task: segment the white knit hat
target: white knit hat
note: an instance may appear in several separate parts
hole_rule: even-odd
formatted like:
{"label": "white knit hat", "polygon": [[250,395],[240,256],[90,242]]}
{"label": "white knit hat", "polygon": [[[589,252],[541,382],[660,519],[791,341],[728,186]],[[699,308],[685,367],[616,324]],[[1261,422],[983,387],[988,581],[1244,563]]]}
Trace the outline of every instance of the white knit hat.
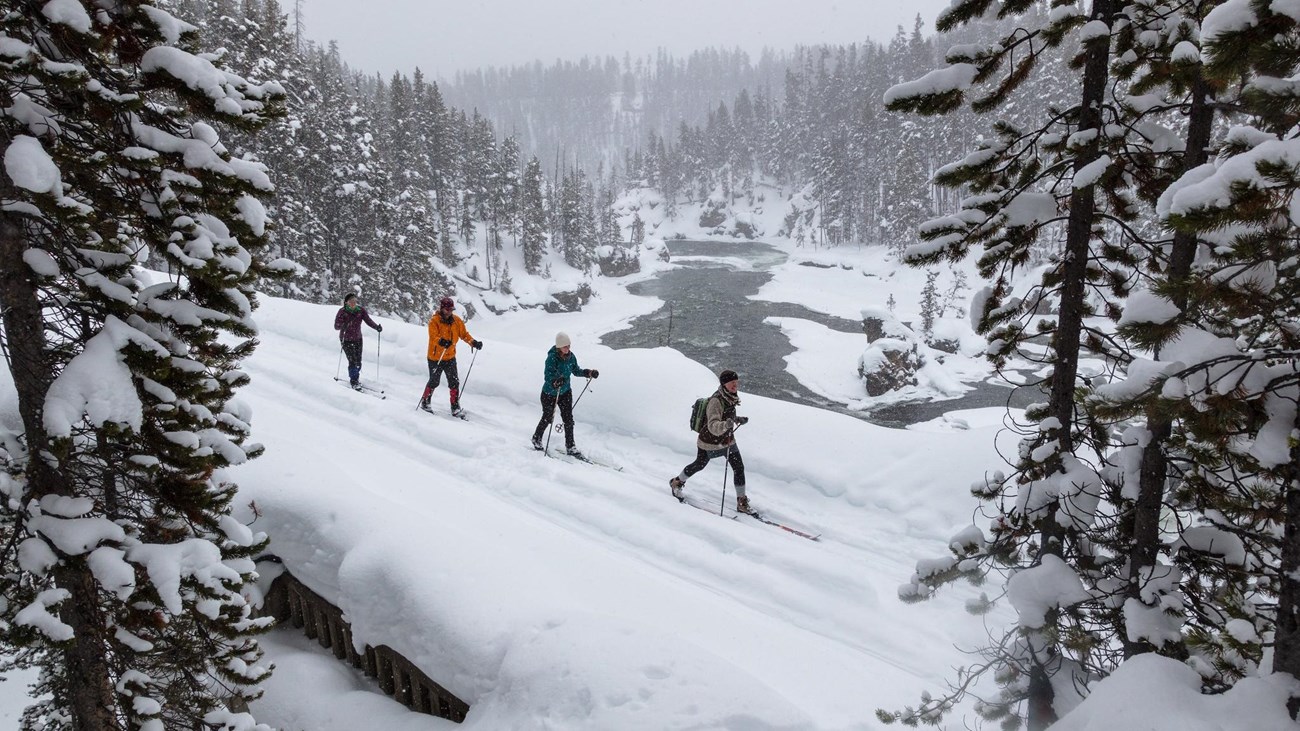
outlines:
{"label": "white knit hat", "polygon": [[558,348],[572,345],[570,338],[565,332],[560,332],[556,334],[555,345]]}

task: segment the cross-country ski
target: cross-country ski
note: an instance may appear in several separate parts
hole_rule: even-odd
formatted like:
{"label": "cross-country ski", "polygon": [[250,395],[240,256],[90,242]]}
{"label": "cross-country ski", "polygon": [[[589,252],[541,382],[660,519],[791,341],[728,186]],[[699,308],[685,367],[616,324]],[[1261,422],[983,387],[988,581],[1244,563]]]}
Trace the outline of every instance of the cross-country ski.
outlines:
{"label": "cross-country ski", "polygon": [[379,398],[381,400],[386,399],[386,394],[384,390],[376,388],[364,383],[351,384],[345,380],[337,378],[334,380],[344,387],[350,390]]}

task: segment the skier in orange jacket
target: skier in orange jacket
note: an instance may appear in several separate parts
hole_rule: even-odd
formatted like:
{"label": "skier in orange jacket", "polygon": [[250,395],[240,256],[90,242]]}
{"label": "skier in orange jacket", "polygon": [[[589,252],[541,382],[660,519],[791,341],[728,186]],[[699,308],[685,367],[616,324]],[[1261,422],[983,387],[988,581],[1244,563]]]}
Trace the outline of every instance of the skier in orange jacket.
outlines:
{"label": "skier in orange jacket", "polygon": [[458,416],[462,414],[459,398],[460,381],[456,361],[456,345],[458,340],[463,340],[476,350],[482,349],[482,342],[475,339],[469,334],[463,320],[454,313],[455,305],[451,297],[442,297],[439,310],[428,322],[429,339],[428,356],[429,378],[419,404],[420,408],[430,412],[430,395],[440,385],[442,373],[446,372],[450,394],[451,414]]}

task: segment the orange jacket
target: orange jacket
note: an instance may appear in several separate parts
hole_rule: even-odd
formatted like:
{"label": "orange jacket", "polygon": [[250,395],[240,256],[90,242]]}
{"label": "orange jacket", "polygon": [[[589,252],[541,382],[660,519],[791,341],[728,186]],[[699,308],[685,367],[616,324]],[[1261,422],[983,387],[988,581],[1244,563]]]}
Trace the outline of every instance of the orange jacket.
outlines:
{"label": "orange jacket", "polygon": [[[433,361],[445,361],[456,357],[456,344],[459,339],[467,343],[475,341],[468,332],[462,319],[458,315],[452,314],[452,321],[449,325],[443,321],[440,313],[435,313],[428,322],[429,342],[427,359]],[[445,348],[439,344],[439,340],[449,340],[452,344]]]}

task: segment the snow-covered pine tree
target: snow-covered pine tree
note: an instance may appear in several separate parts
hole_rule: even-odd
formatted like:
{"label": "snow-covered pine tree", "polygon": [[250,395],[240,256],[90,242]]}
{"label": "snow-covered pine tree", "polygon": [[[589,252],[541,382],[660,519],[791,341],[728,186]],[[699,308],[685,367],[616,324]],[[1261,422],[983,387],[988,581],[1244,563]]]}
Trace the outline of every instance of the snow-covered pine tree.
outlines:
{"label": "snow-covered pine tree", "polygon": [[[248,377],[237,368],[253,347],[254,280],[292,267],[264,260],[266,221],[262,200],[273,188],[263,165],[228,155],[210,123],[252,130],[277,113],[282,90],[276,84],[253,85],[196,54],[196,30],[153,5],[124,0],[112,4],[68,3],[7,13],[0,20],[0,78],[5,94],[4,209],[0,216],[0,287],[7,363],[16,389],[23,433],[4,437],[0,511],[0,637],[6,650],[42,667],[35,705],[24,716],[24,728],[142,728],[265,729],[222,702],[253,697],[268,671],[254,636],[264,626],[239,591],[255,570],[250,556],[266,543],[230,515],[235,488],[220,471],[257,455],[261,447],[249,442],[249,411],[232,397]],[[168,264],[162,277],[134,268],[147,253]]]}
{"label": "snow-covered pine tree", "polygon": [[934,322],[939,310],[939,296],[936,282],[939,274],[938,270],[933,269],[926,272],[926,282],[921,292],[919,306],[920,326],[920,335],[928,342],[933,339]]}
{"label": "snow-covered pine tree", "polygon": [[[1129,257],[1133,270],[1144,282],[1117,328],[1132,351],[1127,368],[1133,380],[1147,379],[1151,360],[1161,360],[1163,350],[1200,308],[1188,286],[1199,241],[1193,232],[1154,228],[1157,204],[1180,176],[1207,163],[1217,102],[1226,102],[1225,84],[1206,80],[1199,51],[1202,20],[1219,2],[1165,0],[1128,7],[1125,23],[1116,37],[1116,74],[1126,83],[1118,121],[1134,132],[1126,159],[1137,195],[1147,210],[1135,228],[1142,243],[1116,255]],[[1117,519],[1108,550],[1127,559],[1116,579],[1124,586],[1120,622],[1125,658],[1151,650],[1182,659],[1188,656],[1187,641],[1222,629],[1222,612],[1187,612],[1189,588],[1202,583],[1196,552],[1170,550],[1181,541],[1177,536],[1162,536],[1162,515],[1167,508],[1185,513],[1198,511],[1192,502],[1175,498],[1186,493],[1184,477],[1195,455],[1174,445],[1183,441],[1179,409],[1187,407],[1144,384],[1139,388],[1103,388],[1088,410],[1123,429],[1104,475],[1114,487]]]}
{"label": "snow-covered pine tree", "polygon": [[586,269],[586,255],[582,238],[581,203],[582,205],[581,187],[578,170],[565,174],[559,184],[557,212],[557,228],[564,258],[569,265],[579,269]]}
{"label": "snow-covered pine tree", "polygon": [[[1206,78],[1223,85],[1246,79],[1241,98],[1250,120],[1229,130],[1218,161],[1187,171],[1165,199],[1169,221],[1178,231],[1195,235],[1210,244],[1192,264],[1193,273],[1168,288],[1169,298],[1183,297],[1194,305],[1196,317],[1178,335],[1179,350],[1165,359],[1182,361],[1180,370],[1165,373],[1160,390],[1164,397],[1186,403],[1181,424],[1200,462],[1186,489],[1203,511],[1201,534],[1243,546],[1244,558],[1219,556],[1218,565],[1239,576],[1244,569],[1253,575],[1217,585],[1226,595],[1215,608],[1264,635],[1273,632],[1273,670],[1300,679],[1300,458],[1300,411],[1300,341],[1295,324],[1300,314],[1300,225],[1293,201],[1300,192],[1300,176],[1292,159],[1300,137],[1295,122],[1298,106],[1291,88],[1300,66],[1300,25],[1294,12],[1267,2],[1229,0],[1206,16],[1202,28]],[[1238,632],[1204,633],[1199,650],[1217,643],[1224,647],[1217,655],[1230,675],[1251,672],[1263,654],[1257,643],[1233,642]],[[1294,719],[1300,709],[1300,694],[1293,694],[1287,706]],[[1188,545],[1194,554],[1223,553],[1202,545]]]}
{"label": "snow-covered pine tree", "polygon": [[445,266],[452,267],[459,263],[459,256],[455,246],[453,231],[455,223],[453,188],[457,166],[454,159],[455,148],[451,114],[444,102],[440,89],[436,83],[431,83],[417,101],[417,118],[420,126],[428,131],[430,179],[435,200],[434,206],[437,214],[438,258]]}
{"label": "snow-covered pine tree", "polygon": [[916,124],[910,120],[903,123],[896,148],[896,157],[888,167],[893,173],[884,183],[882,194],[883,223],[881,233],[887,246],[900,255],[917,241],[917,231],[921,225],[932,218],[935,212],[931,203],[928,167],[924,157],[923,138]]}
{"label": "snow-covered pine tree", "polygon": [[335,167],[334,206],[334,223],[341,240],[335,242],[338,257],[337,272],[347,272],[341,292],[356,291],[372,301],[379,312],[396,312],[399,297],[393,275],[392,264],[394,252],[392,245],[395,222],[391,205],[392,172],[384,162],[376,120],[387,101],[387,86],[380,81],[375,82],[377,98],[365,104],[359,90],[353,90],[351,103],[344,110],[341,146],[343,157]]}
{"label": "snow-covered pine tree", "polygon": [[[579,168],[575,185],[577,192],[578,216],[578,234],[577,244],[571,264],[585,272],[589,271],[596,258],[596,248],[599,244],[599,228],[597,222],[595,197],[593,186],[583,170]],[[566,244],[566,261],[569,261],[569,249]]]}
{"label": "snow-covered pine tree", "polygon": [[521,187],[520,146],[514,136],[507,136],[501,145],[496,162],[497,168],[497,191],[495,197],[494,216],[497,220],[497,228],[501,235],[511,237],[514,245],[518,246],[521,233],[520,213]]}
{"label": "snow-covered pine tree", "polygon": [[257,49],[250,69],[232,69],[253,80],[276,79],[286,90],[286,114],[275,119],[259,134],[242,136],[239,140],[244,149],[264,162],[273,172],[276,194],[268,210],[275,225],[270,234],[273,255],[297,261],[303,268],[298,277],[283,282],[282,294],[316,302],[321,297],[319,271],[324,268],[322,246],[327,233],[317,213],[316,199],[328,174],[319,156],[311,151],[311,141],[319,142],[321,131],[315,115],[321,97],[310,78],[305,58],[295,50],[292,31],[288,29],[286,16],[277,0],[264,0],[252,44]]}
{"label": "snow-covered pine tree", "polygon": [[535,155],[529,160],[524,175],[521,188],[521,241],[526,272],[531,275],[537,275],[541,273],[547,247],[547,230],[542,188],[545,184],[540,162]]}
{"label": "snow-covered pine tree", "polygon": [[373,245],[389,252],[384,280],[388,290],[374,300],[379,309],[408,322],[422,322],[435,308],[434,303],[446,290],[447,280],[432,270],[438,244],[436,219],[431,192],[433,183],[428,177],[431,164],[428,159],[432,147],[427,130],[419,124],[417,87],[402,75],[395,73],[389,85],[389,102],[378,145],[387,170],[391,171],[387,193],[379,203],[386,209],[385,218],[392,225],[386,236],[376,238]]}
{"label": "snow-covered pine tree", "polygon": [[[1080,405],[1087,386],[1079,377],[1079,358],[1085,346],[1099,347],[1101,336],[1091,334],[1085,319],[1093,314],[1089,293],[1106,294],[1096,283],[1107,262],[1099,254],[1112,233],[1100,226],[1103,216],[1128,221],[1135,215],[1116,188],[1113,162],[1123,141],[1104,134],[1105,117],[1114,113],[1107,95],[1112,31],[1120,3],[1097,0],[1087,9],[1065,4],[1048,14],[1033,0],[958,0],[940,15],[936,26],[944,31],[981,20],[988,13],[1018,21],[995,43],[958,45],[948,50],[946,67],[890,89],[885,98],[887,109],[937,115],[959,109],[973,85],[991,84],[988,94],[970,103],[976,112],[997,109],[1025,83],[1048,50],[1078,42],[1075,100],[1066,109],[1048,109],[1018,125],[999,120],[996,138],[971,155],[940,170],[935,177],[940,186],[970,186],[961,212],[923,225],[920,243],[907,253],[916,266],[963,258],[974,244],[985,246],[980,273],[994,284],[987,288],[978,329],[990,338],[990,354],[1000,365],[1032,337],[1050,337],[1047,403],[1025,411],[1028,419],[1013,477],[992,479],[972,489],[995,514],[988,539],[978,526],[952,543],[955,558],[946,563],[923,562],[903,596],[920,599],[954,579],[1017,567],[1007,580],[1009,600],[1020,613],[1018,627],[986,649],[991,658],[981,666],[1003,685],[1002,698],[978,707],[987,720],[1003,720],[1022,709],[1032,731],[1045,728],[1057,719],[1056,693],[1086,686],[1086,679],[1107,673],[1113,663],[1109,647],[1116,629],[1107,624],[1108,607],[1081,583],[1099,580],[1091,535],[1103,481],[1088,460],[1101,436]],[[1011,299],[1010,281],[1039,239],[1056,231],[1063,233],[1063,249],[1043,276],[1037,298]],[[938,719],[969,686],[965,671],[950,697],[924,700],[920,708],[881,719]],[[1057,303],[1055,319],[1037,319],[1037,303],[1045,296]],[[1037,576],[1058,588],[1044,593],[1033,588]],[[1114,290],[1124,282],[1104,281]]]}
{"label": "snow-covered pine tree", "polygon": [[640,216],[638,211],[634,211],[630,232],[630,240],[631,244],[634,249],[639,249],[645,240],[645,222]]}
{"label": "snow-covered pine tree", "polygon": [[951,267],[951,284],[945,292],[939,305],[938,317],[943,317],[949,309],[955,310],[959,316],[965,316],[965,312],[958,303],[966,300],[962,296],[965,291],[969,289],[965,272],[956,267]]}

